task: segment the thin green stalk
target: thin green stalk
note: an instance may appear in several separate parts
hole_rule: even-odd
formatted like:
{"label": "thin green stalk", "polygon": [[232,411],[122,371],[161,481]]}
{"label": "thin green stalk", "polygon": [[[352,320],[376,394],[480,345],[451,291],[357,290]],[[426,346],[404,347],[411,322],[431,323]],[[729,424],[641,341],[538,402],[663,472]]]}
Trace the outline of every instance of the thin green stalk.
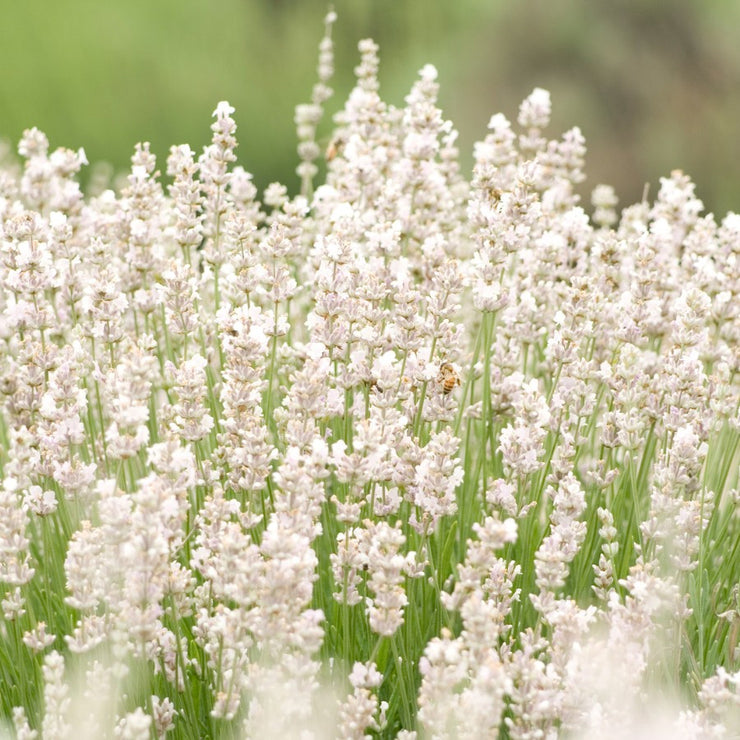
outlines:
{"label": "thin green stalk", "polygon": [[405,728],[411,728],[413,724],[411,705],[404,675],[404,663],[399,653],[395,635],[390,638],[390,643],[393,656],[396,674],[398,678],[398,687],[401,697],[401,708]]}

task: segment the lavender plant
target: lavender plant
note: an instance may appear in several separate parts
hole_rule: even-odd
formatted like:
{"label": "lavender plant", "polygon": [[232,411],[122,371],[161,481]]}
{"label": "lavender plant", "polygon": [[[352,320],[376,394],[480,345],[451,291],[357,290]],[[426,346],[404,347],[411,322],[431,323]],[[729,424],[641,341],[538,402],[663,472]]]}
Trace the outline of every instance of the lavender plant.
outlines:
{"label": "lavender plant", "polygon": [[138,145],[124,187],[85,197],[75,182],[85,152],[52,151],[44,134],[31,128],[19,144],[22,166],[6,163],[0,174],[0,393],[0,588],[0,710],[16,737],[492,738],[627,737],[656,722],[680,738],[729,737],[740,730],[740,482],[740,215],[704,216],[690,179],[679,171],[662,180],[656,198],[621,210],[609,186],[594,189],[591,216],[578,202],[586,146],[578,128],[549,140],[550,94],[538,88],[521,104],[516,127],[499,113],[476,148],[472,178],[460,172],[455,129],[438,108],[436,70],[425,66],[400,110],[379,97],[377,46],[361,41],[356,86],[339,115],[323,164],[317,136],[332,70],[329,15],[312,102],[298,109],[300,196],[275,183],[259,198],[249,174],[235,164],[236,126],[227,102],[215,108],[212,142],[198,158],[186,145],[171,148],[165,188],[147,144]]}

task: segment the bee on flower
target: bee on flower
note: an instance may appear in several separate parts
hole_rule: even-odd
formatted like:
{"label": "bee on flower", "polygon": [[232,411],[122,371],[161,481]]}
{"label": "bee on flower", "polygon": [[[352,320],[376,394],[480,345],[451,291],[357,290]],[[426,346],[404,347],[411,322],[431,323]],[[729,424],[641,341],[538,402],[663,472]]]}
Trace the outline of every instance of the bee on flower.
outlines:
{"label": "bee on flower", "polygon": [[342,152],[345,142],[344,136],[338,132],[330,140],[325,153],[325,158],[327,162],[331,162],[336,156]]}
{"label": "bee on flower", "polygon": [[460,377],[452,364],[448,362],[445,362],[440,365],[437,381],[442,386],[442,392],[446,395],[452,392],[453,389],[461,384]]}

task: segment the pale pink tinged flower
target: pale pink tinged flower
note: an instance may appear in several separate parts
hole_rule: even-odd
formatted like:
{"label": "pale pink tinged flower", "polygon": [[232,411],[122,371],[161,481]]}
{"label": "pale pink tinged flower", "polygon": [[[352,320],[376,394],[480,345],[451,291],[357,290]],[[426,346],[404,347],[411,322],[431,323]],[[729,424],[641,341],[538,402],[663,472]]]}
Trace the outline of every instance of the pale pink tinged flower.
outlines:
{"label": "pale pink tinged flower", "polygon": [[44,155],[47,153],[49,145],[48,139],[44,133],[35,127],[24,130],[23,134],[18,146],[18,152],[22,157],[27,158],[34,156]]}
{"label": "pale pink tinged flower", "polygon": [[488,489],[485,493],[485,497],[488,504],[501,510],[510,516],[516,516],[519,508],[516,498],[516,486],[512,483],[508,482],[503,479],[497,479],[492,481]]}
{"label": "pale pink tinged flower", "polygon": [[174,705],[169,698],[161,699],[157,696],[152,696],[152,711],[154,722],[154,727],[158,740],[165,738],[167,733],[174,729],[175,725],[174,720],[178,713],[175,709]]}
{"label": "pale pink tinged flower", "polygon": [[473,529],[482,544],[491,551],[503,548],[507,544],[517,541],[517,525],[514,519],[509,518],[502,522],[497,517],[487,517],[481,525],[477,523],[473,525]]}
{"label": "pale pink tinged flower", "polygon": [[24,497],[24,502],[31,512],[41,517],[47,516],[55,512],[58,504],[55,493],[50,490],[43,490],[40,486],[34,485],[29,488]]}
{"label": "pale pink tinged flower", "polygon": [[26,611],[25,606],[26,601],[20,586],[15,586],[12,591],[6,591],[4,596],[0,604],[4,618],[10,622],[18,620],[25,615]]}
{"label": "pale pink tinged flower", "polygon": [[[29,518],[23,497],[17,489],[17,481],[12,478],[5,478],[0,489],[0,581],[12,586],[18,587],[27,583],[33,578],[35,571],[30,565],[29,540],[26,534],[26,529],[29,523]],[[9,597],[8,604],[15,603],[13,597]],[[3,606],[6,612],[14,610]]]}
{"label": "pale pink tinged flower", "polygon": [[209,434],[214,425],[214,421],[205,404],[206,378],[206,359],[199,355],[194,356],[183,362],[177,367],[172,363],[168,361],[165,367],[166,374],[172,377],[175,391],[177,395],[177,403],[172,406],[168,413],[169,419],[169,432],[189,442],[194,442],[202,439]]}
{"label": "pale pink tinged flower", "polygon": [[503,429],[499,436],[499,451],[502,455],[506,469],[515,474],[524,476],[537,471],[543,466],[539,458],[543,451],[541,446],[544,436],[533,434],[531,428],[522,426],[512,425]]}
{"label": "pale pink tinged flower", "polygon": [[449,610],[461,610],[469,598],[490,600],[491,614],[495,614],[495,628],[500,629],[511,607],[511,602],[519,599],[518,591],[513,590],[513,582],[522,569],[513,562],[507,562],[497,556],[495,551],[516,540],[517,536],[517,524],[512,518],[502,522],[495,516],[486,518],[482,525],[478,523],[474,524],[473,528],[478,540],[468,539],[465,561],[457,566],[457,579],[451,593],[441,593],[442,605]]}
{"label": "pale pink tinged flower", "polygon": [[400,521],[395,528],[384,522],[373,522],[366,519],[363,529],[358,531],[359,547],[366,559],[369,574],[368,587],[373,596],[366,599],[367,608],[371,629],[376,633],[387,636],[394,634],[403,622],[404,609],[408,601],[403,585],[407,574],[413,568],[415,558],[411,552],[405,556],[399,552],[406,539],[400,529]]}
{"label": "pale pink tinged flower", "polygon": [[549,92],[541,88],[535,88],[523,102],[520,107],[518,119],[518,124],[524,128],[546,128],[549,123],[551,111],[551,101]]}
{"label": "pale pink tinged flower", "polygon": [[447,431],[443,431],[438,434],[434,434],[427,445],[421,451],[422,457],[416,468],[414,483],[409,491],[410,498],[419,511],[418,515],[412,514],[413,520],[420,531],[428,532],[433,530],[441,518],[454,514],[457,510],[455,493],[463,478],[463,469],[456,457],[459,441]]}
{"label": "pale pink tinged flower", "polygon": [[330,554],[330,559],[335,586],[333,596],[336,601],[352,606],[362,602],[362,596],[358,588],[361,582],[361,574],[365,567],[369,566],[366,553],[361,552],[355,529],[350,527],[347,531],[338,533],[336,541],[336,552]]}
{"label": "pale pink tinged flower", "polygon": [[167,162],[167,174],[175,179],[168,189],[173,201],[175,239],[182,248],[187,250],[196,247],[202,239],[202,220],[200,186],[194,177],[198,169],[198,165],[194,160],[193,153],[188,145],[172,147]]}
{"label": "pale pink tinged flower", "polygon": [[49,646],[54,643],[56,639],[55,635],[46,633],[46,624],[40,621],[33,630],[26,631],[23,635],[22,639],[25,645],[33,652],[41,652]]}
{"label": "pale pink tinged flower", "polygon": [[32,730],[28,721],[24,707],[13,707],[12,714],[13,724],[16,734],[17,740],[37,740],[39,734],[37,730]]}
{"label": "pale pink tinged flower", "polygon": [[618,219],[616,209],[618,199],[612,186],[604,184],[599,184],[593,190],[591,196],[591,202],[595,209],[593,216],[594,223],[602,227],[611,227],[615,225]]}
{"label": "pale pink tinged flower", "polygon": [[147,740],[151,735],[152,717],[145,713],[141,707],[127,714],[117,722],[113,733],[114,737],[124,740]]}
{"label": "pale pink tinged flower", "polygon": [[41,728],[43,737],[66,738],[71,736],[72,728],[68,722],[68,715],[71,700],[70,687],[64,682],[65,660],[59,652],[53,651],[45,656],[42,670],[44,681],[44,715]]}
{"label": "pale pink tinged flower", "polygon": [[[470,633],[463,632],[459,638],[452,640],[448,631],[444,628],[441,638],[435,638],[426,646],[424,655],[420,660],[422,683],[419,694],[419,721],[430,736],[442,738],[455,737],[470,738],[498,736],[498,731],[504,706],[504,696],[512,690],[504,667],[491,643],[484,647],[482,642],[469,646],[466,639]],[[481,613],[481,625],[486,617]]]}
{"label": "pale pink tinged flower", "polygon": [[384,725],[384,709],[378,699],[372,692],[382,683],[383,677],[378,671],[374,663],[366,664],[355,662],[349,676],[349,680],[354,690],[339,706],[339,733],[342,738],[356,738],[360,740],[366,737],[365,732],[370,729],[378,731],[382,730]]}

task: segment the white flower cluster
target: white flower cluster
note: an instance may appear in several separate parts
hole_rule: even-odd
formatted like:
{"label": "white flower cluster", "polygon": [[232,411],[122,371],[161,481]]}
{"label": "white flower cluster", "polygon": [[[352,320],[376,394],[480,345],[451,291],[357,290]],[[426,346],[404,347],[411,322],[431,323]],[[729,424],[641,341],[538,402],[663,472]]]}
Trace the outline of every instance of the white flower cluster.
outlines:
{"label": "white flower cluster", "polygon": [[385,104],[378,94],[376,45],[363,40],[356,87],[341,112],[323,164],[315,138],[333,66],[328,22],[312,103],[297,110],[302,194],[271,184],[260,202],[249,175],[235,164],[236,126],[227,102],[215,108],[212,141],[197,159],[187,145],[171,148],[165,190],[148,144],[138,146],[124,187],[85,198],[75,182],[85,153],[56,150],[33,128],[18,146],[24,164],[0,170],[0,592],[2,603],[0,675],[29,684],[23,670],[35,670],[40,689],[9,693],[0,705],[20,737],[72,737],[71,665],[88,665],[83,691],[105,686],[113,695],[111,736],[137,738],[234,733],[247,737],[456,738],[614,737],[648,706],[650,691],[694,693],[693,703],[669,717],[686,737],[732,736],[740,706],[738,451],[740,440],[740,215],[705,216],[689,179],[678,171],[662,181],[655,200],[618,211],[612,189],[597,187],[591,219],[579,202],[585,146],[578,128],[549,141],[550,95],[538,88],[522,103],[517,129],[501,114],[492,117],[469,181],[459,171],[456,132],[437,107],[437,71],[424,66],[401,111]]}

